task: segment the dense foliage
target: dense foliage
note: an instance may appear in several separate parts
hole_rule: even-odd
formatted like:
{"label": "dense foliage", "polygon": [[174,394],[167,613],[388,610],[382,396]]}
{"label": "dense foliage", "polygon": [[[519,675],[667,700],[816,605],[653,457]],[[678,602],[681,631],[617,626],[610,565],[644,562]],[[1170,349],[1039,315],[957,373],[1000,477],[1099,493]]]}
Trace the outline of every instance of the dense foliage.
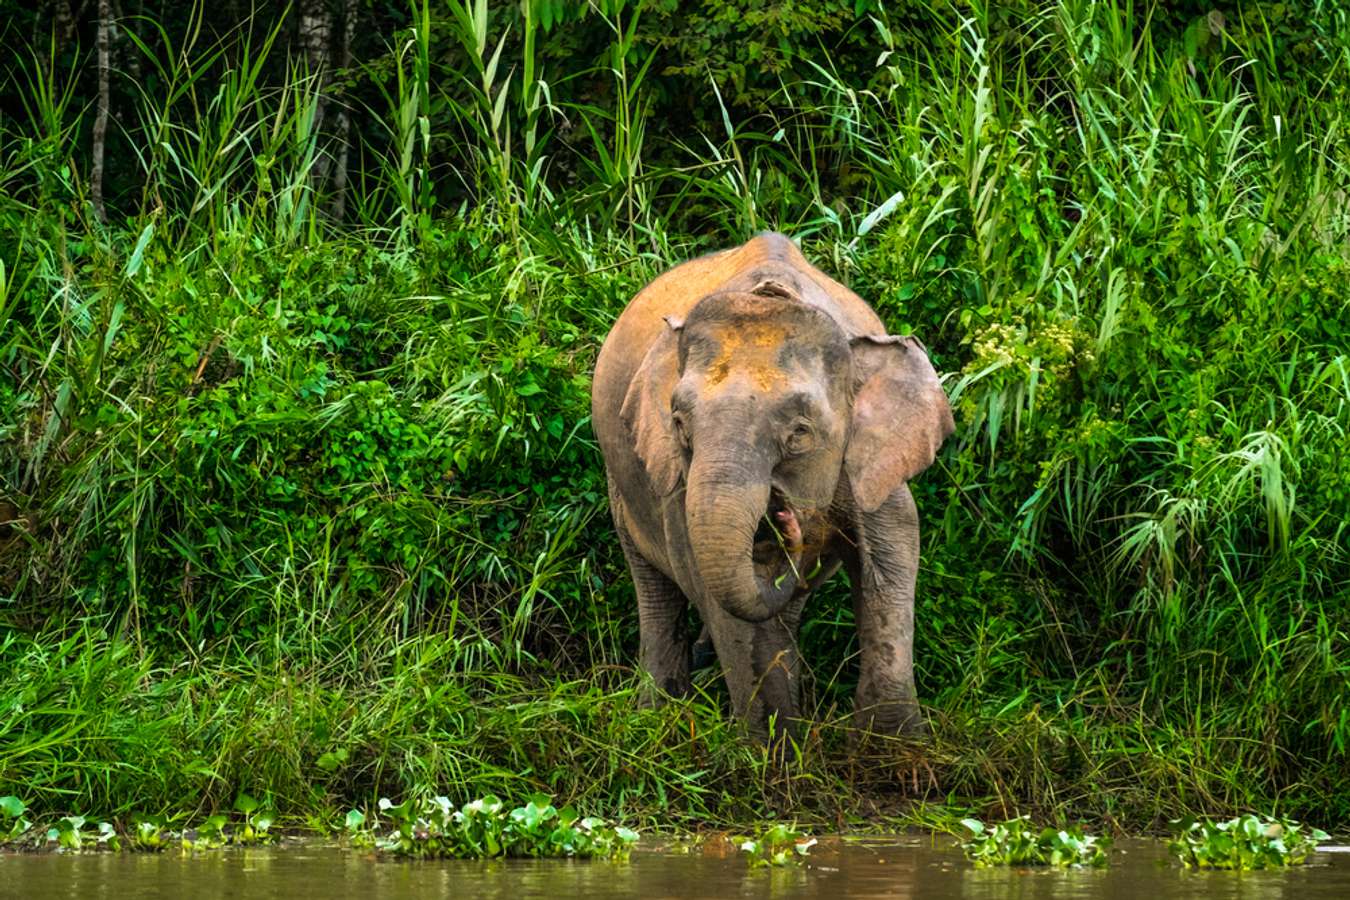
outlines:
{"label": "dense foliage", "polygon": [[[845,822],[868,794],[893,813],[914,797],[1043,809],[1140,826],[1192,812],[1263,808],[1335,822],[1350,813],[1350,453],[1350,292],[1350,26],[1339,4],[1086,2],[779,3],[768,0],[492,4],[448,0],[407,10],[370,10],[349,68],[312,79],[288,51],[291,20],[258,16],[235,29],[130,16],[116,24],[104,222],[89,197],[96,60],[77,45],[7,33],[0,135],[0,631],[0,788],[43,814],[194,808],[252,792],[286,815],[317,815],[428,785],[456,795],[549,793],[613,815],[735,821],[779,805]],[[788,761],[743,744],[724,716],[715,671],[701,674],[704,696],[655,711],[636,709],[633,594],[605,511],[604,478],[587,423],[590,364],[610,323],[637,288],[671,264],[770,227],[794,235],[812,259],[874,304],[893,331],[921,334],[946,382],[959,431],[914,487],[926,529],[915,655],[935,738],[925,750],[881,747],[875,766],[848,762],[844,729],[854,675],[851,609],[839,584],[813,602],[802,635],[814,729]],[[315,114],[321,101],[353,107],[347,143]],[[336,159],[351,169],[336,205]]]}

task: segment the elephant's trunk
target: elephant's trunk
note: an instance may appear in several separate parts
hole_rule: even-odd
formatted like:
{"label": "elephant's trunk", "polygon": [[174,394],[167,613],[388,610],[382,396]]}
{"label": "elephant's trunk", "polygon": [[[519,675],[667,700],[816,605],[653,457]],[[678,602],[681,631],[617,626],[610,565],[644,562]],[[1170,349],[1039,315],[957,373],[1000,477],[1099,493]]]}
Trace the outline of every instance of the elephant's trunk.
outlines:
{"label": "elephant's trunk", "polygon": [[764,621],[778,614],[791,597],[796,587],[796,578],[787,576],[772,582],[757,577],[752,556],[756,530],[769,508],[771,489],[768,475],[736,461],[702,458],[696,453],[687,478],[686,513],[692,553],[707,599],[738,618],[752,622]]}

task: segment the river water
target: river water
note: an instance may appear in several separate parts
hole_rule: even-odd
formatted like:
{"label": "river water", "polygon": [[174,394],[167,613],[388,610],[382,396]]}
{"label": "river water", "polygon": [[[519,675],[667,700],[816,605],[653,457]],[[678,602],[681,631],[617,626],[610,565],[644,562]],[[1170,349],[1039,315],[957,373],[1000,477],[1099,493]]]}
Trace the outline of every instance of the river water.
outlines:
{"label": "river water", "polygon": [[428,897],[535,898],[760,898],[824,897],[829,898],[1111,898],[1153,900],[1212,898],[1328,900],[1350,898],[1350,853],[1319,852],[1304,866],[1284,871],[1244,873],[1183,871],[1165,855],[1163,843],[1139,840],[1118,842],[1111,854],[1111,866],[1105,870],[1053,871],[972,868],[947,839],[903,837],[861,840],[824,839],[801,868],[751,870],[724,842],[685,854],[640,845],[628,863],[563,861],[413,862],[388,860],[316,843],[300,843],[278,848],[226,850],[189,856],[173,851],[158,854],[0,854],[0,898],[278,898],[282,900],[347,897],[416,898]]}

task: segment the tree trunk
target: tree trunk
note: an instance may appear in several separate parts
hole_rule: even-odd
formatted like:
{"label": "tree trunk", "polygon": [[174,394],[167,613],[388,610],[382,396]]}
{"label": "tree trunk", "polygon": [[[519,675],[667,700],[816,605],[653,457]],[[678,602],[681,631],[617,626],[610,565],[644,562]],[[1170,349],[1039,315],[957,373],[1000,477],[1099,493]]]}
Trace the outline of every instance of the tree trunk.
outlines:
{"label": "tree trunk", "polygon": [[93,128],[92,167],[90,182],[90,197],[96,215],[101,223],[107,220],[103,194],[104,168],[110,100],[110,40],[112,25],[111,0],[98,0],[97,51],[98,93],[96,116]]}
{"label": "tree trunk", "polygon": [[49,41],[54,40],[58,46],[65,46],[74,40],[78,19],[84,13],[84,3],[78,12],[72,10],[69,0],[45,0],[40,5],[38,12],[33,19],[34,30],[32,43],[35,48],[46,47]]}
{"label": "tree trunk", "polygon": [[[336,159],[333,175],[331,216],[335,221],[340,222],[345,218],[345,196],[348,180],[351,121],[350,99],[344,94],[337,100]],[[357,0],[344,0],[342,43],[340,47],[339,68],[345,74],[351,68],[352,50],[359,8]]]}
{"label": "tree trunk", "polygon": [[330,77],[333,18],[328,0],[302,0],[299,25],[300,39],[306,55],[310,77],[315,79],[315,86],[317,93],[312,131],[320,136],[317,142],[319,149],[311,173],[311,185],[316,196],[324,189],[328,177],[329,161],[322,137],[326,108],[326,90]]}

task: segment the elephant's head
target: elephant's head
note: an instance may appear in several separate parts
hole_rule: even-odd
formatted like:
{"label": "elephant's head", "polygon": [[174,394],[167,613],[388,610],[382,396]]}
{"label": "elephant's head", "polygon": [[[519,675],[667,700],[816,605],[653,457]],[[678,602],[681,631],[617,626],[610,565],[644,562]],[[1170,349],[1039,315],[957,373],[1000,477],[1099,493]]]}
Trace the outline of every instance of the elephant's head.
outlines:
{"label": "elephant's head", "polygon": [[655,491],[665,497],[685,488],[684,504],[691,554],[708,599],[744,620],[761,621],[778,613],[796,585],[782,533],[768,524],[799,526],[807,531],[832,506],[841,477],[847,476],[857,509],[873,511],[902,483],[928,466],[953,425],[946,397],[921,345],[914,339],[880,335],[849,338],[827,312],[777,291],[766,294],[730,292],[709,295],[696,304],[683,322],[673,320],[648,353],[629,390],[623,413]]}

